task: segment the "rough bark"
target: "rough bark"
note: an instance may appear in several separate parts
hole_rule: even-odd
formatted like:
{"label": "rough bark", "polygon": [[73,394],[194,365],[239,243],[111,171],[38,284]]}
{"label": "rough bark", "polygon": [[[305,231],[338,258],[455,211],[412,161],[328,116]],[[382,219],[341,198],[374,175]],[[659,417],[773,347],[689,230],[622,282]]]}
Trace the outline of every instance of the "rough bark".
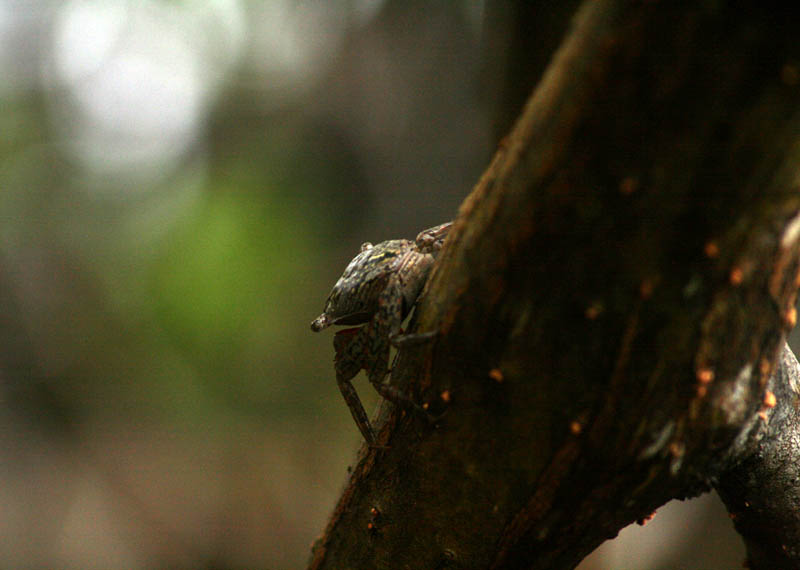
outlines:
{"label": "rough bark", "polygon": [[744,538],[748,554],[748,567],[768,569],[781,568],[795,568],[800,566],[800,366],[789,348],[785,346],[776,372],[768,382],[761,411],[750,419],[726,459],[726,464],[716,488],[729,510],[736,529]]}
{"label": "rough bark", "polygon": [[[417,310],[416,331],[439,331],[430,343],[400,350],[392,376],[394,385],[410,388],[442,418],[435,427],[384,405],[380,442],[387,448],[363,449],[325,533],[315,545],[310,568],[571,568],[603,541],[672,498],[694,496],[720,481],[720,493],[739,516],[743,498],[756,506],[735,521],[747,540],[751,565],[767,568],[769,559],[800,567],[798,551],[782,545],[798,536],[796,512],[787,517],[781,501],[768,502],[749,476],[787,472],[770,493],[797,488],[786,465],[797,462],[796,445],[771,445],[760,412],[772,426],[797,425],[787,406],[797,400],[786,376],[772,374],[787,329],[794,324],[800,248],[800,91],[798,87],[800,52],[792,17],[766,2],[686,4],[605,0],[586,2],[516,124],[462,208]],[[776,539],[761,530],[787,524]],[[763,455],[788,454],[780,463]],[[780,401],[773,409],[767,389]]]}

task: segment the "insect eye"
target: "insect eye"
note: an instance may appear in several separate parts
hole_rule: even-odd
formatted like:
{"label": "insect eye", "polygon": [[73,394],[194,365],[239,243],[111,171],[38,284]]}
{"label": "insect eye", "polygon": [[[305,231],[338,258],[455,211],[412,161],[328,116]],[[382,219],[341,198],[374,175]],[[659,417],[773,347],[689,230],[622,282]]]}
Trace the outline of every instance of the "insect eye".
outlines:
{"label": "insect eye", "polygon": [[373,244],[369,242],[364,242],[360,247],[360,251],[363,252],[372,248],[373,246]]}

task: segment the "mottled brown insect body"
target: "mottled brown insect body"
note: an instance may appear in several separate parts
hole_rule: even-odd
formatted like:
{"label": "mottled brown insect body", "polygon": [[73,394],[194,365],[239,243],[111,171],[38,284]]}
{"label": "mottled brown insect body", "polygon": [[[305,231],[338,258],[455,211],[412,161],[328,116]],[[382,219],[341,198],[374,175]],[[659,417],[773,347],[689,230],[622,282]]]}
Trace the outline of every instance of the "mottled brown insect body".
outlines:
{"label": "mottled brown insect body", "polygon": [[384,241],[375,245],[364,243],[360,252],[348,265],[327,299],[324,312],[311,323],[312,330],[317,332],[331,325],[365,325],[357,329],[348,329],[338,333],[334,341],[337,382],[355,420],[366,440],[372,445],[375,440],[374,433],[358,396],[350,381],[361,369],[365,369],[371,382],[382,396],[398,404],[416,407],[406,395],[382,382],[387,372],[390,345],[399,338],[401,324],[413,307],[427,279],[435,259],[451,226],[449,222],[421,232],[414,241],[401,239]]}
{"label": "mottled brown insect body", "polygon": [[361,251],[349,264],[333,288],[326,303],[324,312],[312,322],[312,329],[316,332],[330,325],[353,325],[366,323],[377,311],[380,293],[386,288],[392,274],[396,272],[395,266],[402,261],[403,254],[412,248],[413,244],[410,240],[390,240],[373,246],[369,243],[363,243]]}

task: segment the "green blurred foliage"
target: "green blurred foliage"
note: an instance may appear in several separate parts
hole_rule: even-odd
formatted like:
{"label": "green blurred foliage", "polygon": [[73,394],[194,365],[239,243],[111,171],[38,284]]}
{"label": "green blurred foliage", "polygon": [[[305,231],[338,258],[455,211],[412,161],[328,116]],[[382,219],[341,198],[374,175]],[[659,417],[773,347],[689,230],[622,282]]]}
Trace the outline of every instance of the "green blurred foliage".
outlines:
{"label": "green blurred foliage", "polygon": [[169,237],[167,247],[154,269],[152,294],[159,321],[176,341],[202,361],[239,354],[258,318],[277,323],[290,321],[294,318],[287,305],[276,301],[286,295],[297,276],[307,272],[318,255],[309,238],[309,230],[303,220],[277,203],[268,204],[260,197],[241,190],[244,186],[232,181],[230,188],[216,187],[214,194],[197,206]]}

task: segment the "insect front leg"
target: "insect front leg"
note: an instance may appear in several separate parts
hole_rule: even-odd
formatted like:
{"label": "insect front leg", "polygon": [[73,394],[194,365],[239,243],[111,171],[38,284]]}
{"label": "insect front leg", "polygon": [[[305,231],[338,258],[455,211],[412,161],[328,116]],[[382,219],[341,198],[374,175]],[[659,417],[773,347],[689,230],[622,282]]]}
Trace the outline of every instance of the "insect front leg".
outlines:
{"label": "insect front leg", "polygon": [[375,434],[368,417],[357,393],[351,381],[366,364],[365,341],[368,325],[363,327],[347,329],[337,332],[334,338],[336,379],[341,393],[350,410],[352,416],[363,436],[369,445],[374,445],[376,440]]}
{"label": "insect front leg", "polygon": [[[405,269],[392,278],[389,285],[382,293],[379,299],[379,308],[376,317],[388,330],[387,336],[392,345],[399,348],[421,344],[430,340],[437,335],[436,331],[422,333],[404,334],[401,329],[402,322],[407,313],[404,315],[404,306],[411,307],[415,302],[427,275],[432,259],[417,257],[412,260]],[[414,292],[410,294],[403,289],[410,289]],[[403,282],[403,278],[414,283]]]}
{"label": "insect front leg", "polygon": [[380,294],[378,302],[378,310],[373,319],[377,329],[384,331],[382,335],[378,334],[371,341],[376,344],[372,353],[378,354],[380,350],[386,350],[388,359],[388,343],[385,347],[378,344],[386,340],[394,344],[396,339],[401,337],[401,325],[405,315],[403,310],[405,301],[403,287],[404,286],[399,273],[390,278],[388,285]]}
{"label": "insect front leg", "polygon": [[372,446],[375,445],[376,437],[367,415],[357,393],[350,380],[342,376],[337,371],[337,381],[340,391],[350,410],[352,416],[367,443]]}
{"label": "insect front leg", "polygon": [[400,284],[397,279],[392,279],[388,287],[382,293],[379,300],[379,310],[373,320],[368,326],[367,338],[369,343],[369,359],[367,369],[369,380],[379,394],[386,399],[404,409],[410,409],[427,415],[424,409],[415,403],[408,395],[394,387],[384,383],[384,379],[388,371],[388,364],[390,345],[395,339],[402,338],[399,334],[403,316],[403,298]]}

